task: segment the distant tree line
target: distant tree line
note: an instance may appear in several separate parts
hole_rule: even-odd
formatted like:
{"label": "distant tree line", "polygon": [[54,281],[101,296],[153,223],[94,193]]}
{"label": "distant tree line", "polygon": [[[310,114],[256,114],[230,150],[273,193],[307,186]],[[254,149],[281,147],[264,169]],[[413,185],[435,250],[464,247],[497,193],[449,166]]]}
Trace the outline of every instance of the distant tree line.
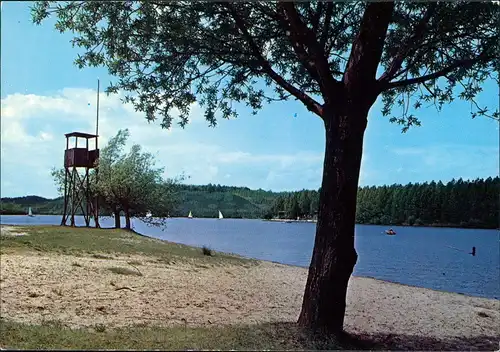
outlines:
{"label": "distant tree line", "polygon": [[[356,222],[360,224],[425,226],[448,226],[482,228],[499,228],[499,213],[500,177],[490,178],[485,179],[477,179],[473,181],[453,180],[444,185],[442,182],[410,183],[406,185],[395,184],[390,186],[375,186],[358,188]],[[288,219],[305,218],[312,218],[318,212],[319,196],[319,191],[304,190],[297,192],[291,192],[277,197],[266,216],[268,218],[281,216]]]}
{"label": "distant tree line", "polygon": [[[464,227],[479,228],[497,228],[499,224],[499,213],[500,177],[471,181],[453,180],[445,184],[441,182],[420,183],[401,185],[363,187],[358,190],[356,221],[360,224]],[[175,205],[168,214],[173,217],[185,217],[191,211],[194,217],[202,217],[215,218],[220,210],[226,218],[276,218],[291,219],[302,218],[309,219],[314,218],[318,210],[319,198],[319,190],[304,190],[296,192],[276,192],[261,190],[252,190],[246,187],[239,187],[215,185],[196,185],[174,184],[171,190],[175,196]],[[28,206],[32,206],[34,214],[62,214],[62,197],[51,200],[34,196],[15,198],[2,198],[1,214],[26,214]],[[160,216],[164,215],[156,205],[152,211]]]}
{"label": "distant tree line", "polygon": [[288,219],[307,218],[314,218],[317,213],[319,204],[319,191],[311,190],[304,190],[296,192],[288,192],[276,198],[268,213],[264,217],[269,218],[276,217]]}

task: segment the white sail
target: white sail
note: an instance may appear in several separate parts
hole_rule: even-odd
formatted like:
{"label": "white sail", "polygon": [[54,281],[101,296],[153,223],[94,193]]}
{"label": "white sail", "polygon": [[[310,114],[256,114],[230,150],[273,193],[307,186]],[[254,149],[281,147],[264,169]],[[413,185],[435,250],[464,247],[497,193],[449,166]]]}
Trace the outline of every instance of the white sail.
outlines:
{"label": "white sail", "polygon": [[192,214],[190,210],[188,217],[188,218],[192,218]]}
{"label": "white sail", "polygon": [[223,215],[219,209],[219,219],[223,219]]}
{"label": "white sail", "polygon": [[32,212],[32,208],[30,207],[29,206],[28,215],[29,216],[34,216]]}

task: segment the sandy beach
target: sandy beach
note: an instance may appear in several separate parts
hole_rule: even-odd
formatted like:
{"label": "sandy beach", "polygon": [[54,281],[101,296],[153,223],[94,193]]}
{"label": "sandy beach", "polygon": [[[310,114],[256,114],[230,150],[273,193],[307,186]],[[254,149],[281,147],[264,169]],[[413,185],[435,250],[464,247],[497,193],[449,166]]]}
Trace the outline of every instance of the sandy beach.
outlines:
{"label": "sandy beach", "polygon": [[[121,327],[136,324],[206,326],[230,324],[250,324],[270,322],[295,322],[300,311],[307,274],[307,269],[260,261],[255,265],[217,265],[201,264],[195,261],[167,262],[147,256],[118,254],[100,259],[89,256],[78,256],[39,252],[35,253],[3,253],[0,261],[1,317],[20,322],[38,324],[44,321],[59,321],[70,327],[86,327],[101,323],[109,327]],[[370,338],[382,343],[414,349],[430,349],[428,345],[460,350],[496,350],[500,339],[500,301],[485,299],[407,286],[368,278],[352,277],[349,284],[347,311],[345,323],[346,331],[357,336]],[[110,271],[109,267],[126,268],[137,271],[140,275],[118,275]]]}

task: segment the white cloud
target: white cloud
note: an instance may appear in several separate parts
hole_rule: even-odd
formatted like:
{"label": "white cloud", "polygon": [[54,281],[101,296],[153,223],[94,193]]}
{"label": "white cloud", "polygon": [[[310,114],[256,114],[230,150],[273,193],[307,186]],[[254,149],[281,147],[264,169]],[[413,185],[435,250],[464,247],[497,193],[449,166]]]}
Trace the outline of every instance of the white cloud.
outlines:
{"label": "white cloud", "polygon": [[[189,182],[198,184],[231,182],[235,184],[272,189],[296,188],[307,180],[316,187],[320,185],[323,154],[304,151],[297,154],[256,154],[225,142],[223,138],[210,140],[207,123],[203,118],[202,108],[195,104],[192,108],[190,119],[192,123],[184,130],[175,125],[170,131],[162,130],[158,123],[147,123],[143,114],[134,110],[132,106],[121,103],[120,96],[100,93],[99,146],[103,146],[119,129],[128,128],[131,134],[129,144],[138,143],[145,150],[157,154],[158,166],[165,166],[165,177],[174,177],[184,173],[190,177]],[[2,196],[15,196],[34,194],[50,197],[57,196],[50,174],[50,168],[62,166],[65,141],[64,134],[74,131],[95,133],[96,93],[93,89],[66,88],[52,95],[12,94],[1,100],[1,161],[2,173],[1,188]],[[238,120],[224,123],[239,123]]]}

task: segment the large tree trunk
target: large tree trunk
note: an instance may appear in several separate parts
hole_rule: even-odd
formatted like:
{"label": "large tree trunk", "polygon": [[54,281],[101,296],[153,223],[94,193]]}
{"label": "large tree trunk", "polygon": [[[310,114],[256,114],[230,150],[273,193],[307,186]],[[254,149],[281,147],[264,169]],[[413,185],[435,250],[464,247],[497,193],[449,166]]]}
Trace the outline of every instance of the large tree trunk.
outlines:
{"label": "large tree trunk", "polygon": [[125,211],[125,216],[126,224],[125,228],[129,230],[131,229],[131,221],[130,212],[127,208]]}
{"label": "large tree trunk", "polygon": [[115,210],[114,213],[115,228],[116,228],[120,229],[121,227],[120,211],[119,210]]}
{"label": "large tree trunk", "polygon": [[367,116],[370,104],[355,104],[351,101],[346,103],[346,107],[325,113],[326,144],[322,184],[320,194],[320,201],[314,248],[304,296],[302,310],[298,321],[299,325],[319,332],[338,335],[342,334],[346,304],[347,285],[357,259],[357,255],[354,245],[354,233],[357,192],[362,153],[363,137],[367,122]]}

